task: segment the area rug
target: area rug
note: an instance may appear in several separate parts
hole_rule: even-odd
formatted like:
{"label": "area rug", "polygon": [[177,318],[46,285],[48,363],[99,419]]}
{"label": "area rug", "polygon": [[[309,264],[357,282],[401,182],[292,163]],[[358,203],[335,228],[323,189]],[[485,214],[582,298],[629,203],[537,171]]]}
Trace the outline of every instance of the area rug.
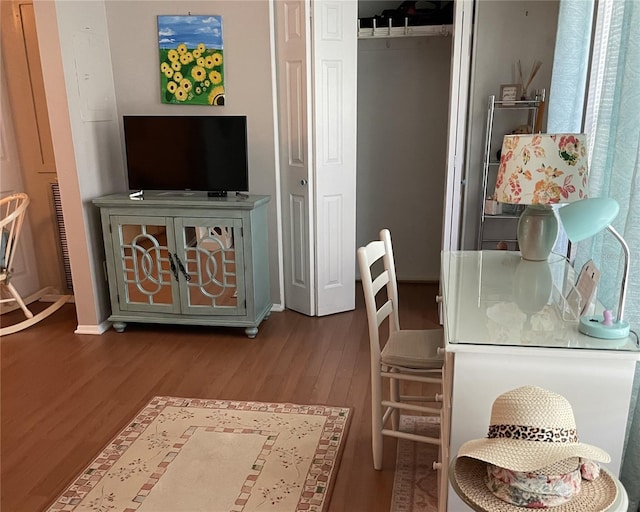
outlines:
{"label": "area rug", "polygon": [[[439,458],[438,446],[403,439],[399,439],[397,445],[397,457],[393,491],[391,503],[391,512],[437,512],[438,498],[438,476],[432,465]],[[402,415],[400,419],[400,429],[407,432],[418,434],[436,436],[439,429],[439,417],[409,416]]]}
{"label": "area rug", "polygon": [[164,397],[155,397],[108,445],[53,504],[48,511],[134,512],[244,512],[265,510],[282,512],[299,511],[326,511],[350,421],[350,409],[338,407]]}

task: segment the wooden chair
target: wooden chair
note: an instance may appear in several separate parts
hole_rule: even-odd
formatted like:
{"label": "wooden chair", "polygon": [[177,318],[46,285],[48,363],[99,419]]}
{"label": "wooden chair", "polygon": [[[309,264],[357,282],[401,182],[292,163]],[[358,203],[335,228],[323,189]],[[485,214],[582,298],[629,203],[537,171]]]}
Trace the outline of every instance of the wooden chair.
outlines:
{"label": "wooden chair", "polygon": [[69,300],[70,296],[66,295],[59,298],[44,310],[35,315],[30,311],[26,304],[38,298],[51,288],[45,288],[25,301],[18,292],[11,282],[13,270],[13,260],[15,256],[27,207],[30,201],[29,197],[24,193],[16,193],[5,197],[0,200],[0,288],[8,292],[9,297],[0,299],[0,304],[11,303],[17,304],[27,317],[24,321],[0,328],[0,336],[11,334],[26,328],[49,316]]}
{"label": "wooden chair", "polygon": [[[440,445],[440,438],[423,436],[399,431],[399,411],[406,410],[428,415],[440,415],[440,408],[414,403],[422,401],[442,401],[442,369],[445,361],[439,349],[443,347],[443,330],[439,328],[427,330],[401,330],[399,325],[397,284],[390,231],[384,228],[380,233],[380,240],[373,241],[357,250],[357,254],[366,307],[370,340],[372,419],[372,444],[374,468],[378,470],[382,467],[383,435]],[[435,384],[439,385],[439,392],[432,396],[410,396],[401,394],[401,381]],[[381,325],[388,318],[389,334],[383,345],[380,338]],[[389,400],[384,400],[382,394],[382,379],[389,379]],[[387,297],[378,299],[379,308],[375,299],[384,287]],[[382,259],[382,269],[376,263]],[[387,425],[391,417],[391,426]],[[371,274],[377,270],[375,277]]]}

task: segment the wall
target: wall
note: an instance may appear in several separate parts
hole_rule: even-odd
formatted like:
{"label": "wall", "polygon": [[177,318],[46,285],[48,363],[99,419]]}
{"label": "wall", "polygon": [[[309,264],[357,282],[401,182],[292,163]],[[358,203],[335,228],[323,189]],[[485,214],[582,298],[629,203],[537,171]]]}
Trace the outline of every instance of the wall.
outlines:
{"label": "wall", "polygon": [[[223,1],[183,1],[179,3],[160,1],[108,1],[106,4],[119,125],[123,115],[247,115],[248,126],[249,193],[272,196],[269,206],[269,256],[272,301],[280,300],[278,236],[279,228],[277,222],[274,114],[272,83],[269,2],[263,0]],[[226,94],[224,107],[161,104],[160,99],[157,23],[157,15],[188,15],[222,15],[223,24],[224,64]]]}
{"label": "wall", "polygon": [[[220,2],[183,1],[178,4],[159,1],[55,1],[36,0],[36,15],[50,115],[71,259],[79,327],[80,332],[100,332],[109,313],[107,286],[102,267],[104,257],[99,215],[91,200],[97,196],[127,190],[121,119],[124,114],[247,114],[248,122],[250,193],[271,195],[269,223],[271,295],[275,300],[280,297],[276,211],[276,190],[269,3],[264,1]],[[222,15],[225,47],[225,81],[227,88],[225,107],[203,107],[164,105],[160,103],[156,15],[161,14],[217,14]]]}
{"label": "wall", "polygon": [[120,156],[121,150],[117,127],[115,104],[104,5],[102,1],[51,2],[42,0],[34,2],[43,75],[47,97],[47,101],[72,271],[79,333],[100,334],[107,326],[105,320],[109,313],[107,286],[102,270],[103,252],[102,237],[98,213],[91,202],[94,197],[115,191],[121,187],[123,174]]}
{"label": "wall", "polygon": [[[272,196],[269,206],[269,245],[271,296],[276,303],[280,297],[279,278],[278,229],[277,218],[274,134],[269,7],[268,1],[246,1],[238,2],[183,1],[178,4],[162,1],[107,1],[107,12],[119,122],[124,115],[148,114],[179,115],[246,115],[248,122],[249,193]],[[225,85],[225,107],[216,107],[161,104],[160,99],[158,59],[157,14],[189,14],[200,15],[213,14],[223,16],[223,30]]]}
{"label": "wall", "polygon": [[387,227],[391,230],[398,280],[439,280],[440,258],[446,163],[446,148],[451,51],[451,37],[432,36],[386,39],[362,39],[358,41],[358,131],[357,180],[357,219],[356,240],[359,247],[378,237],[379,230]]}
{"label": "wall", "polygon": [[[518,83],[516,67],[517,61],[521,61],[523,74],[526,80],[535,59],[541,60],[543,64],[531,85],[532,89],[545,87],[548,95],[550,87],[559,4],[558,0],[523,0],[517,1],[481,0],[476,3],[476,12],[474,30],[474,54],[471,81],[466,160],[466,186],[464,203],[462,249],[472,250],[476,248],[480,208],[483,153],[488,97],[493,94],[499,96],[501,84]],[[495,131],[510,131],[513,126],[495,126]]]}

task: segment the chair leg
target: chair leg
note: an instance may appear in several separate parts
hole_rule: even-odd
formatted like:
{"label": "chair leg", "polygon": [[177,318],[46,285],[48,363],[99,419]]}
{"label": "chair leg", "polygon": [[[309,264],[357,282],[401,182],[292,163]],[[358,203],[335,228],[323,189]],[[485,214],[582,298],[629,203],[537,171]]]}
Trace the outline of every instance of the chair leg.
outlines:
{"label": "chair leg", "polygon": [[[400,402],[400,383],[398,379],[390,379],[390,396],[392,401],[396,402]],[[394,408],[391,415],[392,429],[398,431],[399,429],[399,421],[400,411],[398,408]]]}
{"label": "chair leg", "polygon": [[382,418],[383,412],[381,403],[382,399],[381,389],[382,387],[380,374],[372,370],[372,388],[371,392],[372,402],[372,448],[374,469],[378,470],[382,469],[383,436],[382,435]]}
{"label": "chair leg", "polygon": [[23,311],[26,317],[31,319],[34,315],[28,308],[15,288],[12,283],[5,283],[5,285],[15,300]]}

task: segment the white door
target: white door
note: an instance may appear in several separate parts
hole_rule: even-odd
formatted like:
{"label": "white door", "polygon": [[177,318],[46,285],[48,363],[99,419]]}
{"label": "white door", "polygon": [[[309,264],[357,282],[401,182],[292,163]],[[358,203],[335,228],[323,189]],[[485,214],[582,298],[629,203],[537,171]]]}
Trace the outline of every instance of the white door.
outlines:
{"label": "white door", "polygon": [[277,39],[277,60],[281,183],[284,259],[285,302],[287,308],[309,315],[315,315],[314,272],[314,241],[312,218],[312,184],[310,166],[311,145],[310,110],[310,31],[309,0],[274,1]]}
{"label": "white door", "polygon": [[357,0],[314,0],[312,4],[313,100],[315,202],[316,250],[316,279],[317,315],[324,315],[355,309],[355,304],[356,149],[357,105]]}
{"label": "white door", "polygon": [[[355,309],[356,143],[357,109],[357,0],[284,0],[275,2],[278,39],[278,71],[283,203],[283,216],[285,247],[285,301],[288,308],[312,315],[325,315]],[[458,249],[462,198],[462,175],[469,76],[472,0],[458,0],[455,8],[449,130],[447,157],[447,178],[442,247],[446,250]],[[309,34],[307,8],[313,15]]]}
{"label": "white door", "polygon": [[[0,77],[0,166],[2,170],[1,177],[0,198],[18,192],[24,192],[24,188],[11,114],[5,81],[5,72],[3,68]],[[16,249],[13,265],[14,269],[11,281],[25,301],[28,296],[36,292],[40,287],[34,246],[29,219],[29,205]],[[0,64],[4,69],[4,61]]]}
{"label": "white door", "polygon": [[464,154],[466,135],[466,122],[469,90],[471,41],[473,6],[473,0],[456,0],[455,4],[450,89],[446,182],[443,218],[443,227],[442,250],[458,250],[460,243],[461,212],[463,193],[463,176]]}

